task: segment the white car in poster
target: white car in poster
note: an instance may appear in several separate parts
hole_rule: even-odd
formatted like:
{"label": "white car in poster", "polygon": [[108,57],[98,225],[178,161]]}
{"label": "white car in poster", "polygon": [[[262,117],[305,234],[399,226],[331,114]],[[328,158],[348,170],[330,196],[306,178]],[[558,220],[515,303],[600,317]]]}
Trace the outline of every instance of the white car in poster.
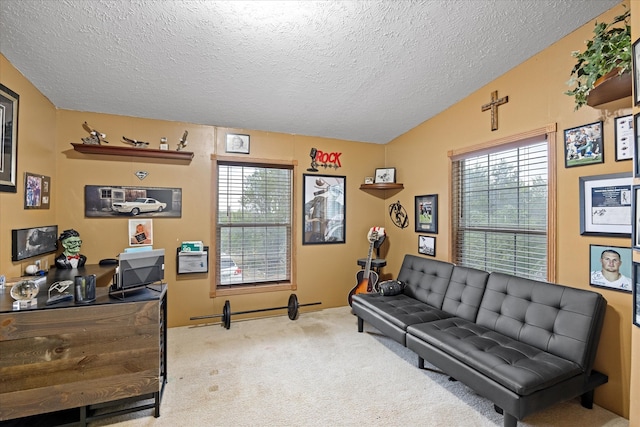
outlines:
{"label": "white car in poster", "polygon": [[127,202],[118,202],[112,204],[112,209],[117,212],[124,213],[129,213],[135,216],[140,213],[147,212],[162,212],[166,208],[167,204],[152,198],[138,198],[133,201]]}

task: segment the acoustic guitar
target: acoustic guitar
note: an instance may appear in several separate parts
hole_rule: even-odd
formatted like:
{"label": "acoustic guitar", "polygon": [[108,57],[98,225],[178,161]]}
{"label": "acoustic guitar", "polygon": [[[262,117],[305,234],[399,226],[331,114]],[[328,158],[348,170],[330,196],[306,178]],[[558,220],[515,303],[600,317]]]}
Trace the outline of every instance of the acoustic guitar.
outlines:
{"label": "acoustic guitar", "polygon": [[349,293],[348,298],[348,302],[351,307],[352,304],[352,297],[357,294],[362,293],[371,293],[376,285],[379,277],[377,273],[371,270],[371,263],[374,244],[378,239],[378,232],[374,226],[374,228],[369,235],[370,244],[365,267],[363,270],[357,272],[356,277],[356,285]]}

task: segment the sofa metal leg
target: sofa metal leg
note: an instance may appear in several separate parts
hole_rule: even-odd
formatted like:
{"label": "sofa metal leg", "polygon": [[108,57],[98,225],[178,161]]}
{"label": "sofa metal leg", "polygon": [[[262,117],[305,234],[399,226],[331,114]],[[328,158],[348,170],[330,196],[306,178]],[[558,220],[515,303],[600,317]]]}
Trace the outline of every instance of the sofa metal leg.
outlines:
{"label": "sofa metal leg", "polygon": [[584,408],[591,409],[593,408],[594,396],[594,394],[595,390],[591,390],[581,395],[581,404]]}
{"label": "sofa metal leg", "polygon": [[362,318],[358,317],[358,332],[363,332],[364,328],[364,322]]}
{"label": "sofa metal leg", "polygon": [[506,427],[517,427],[517,418],[514,416],[510,414],[506,413],[504,413],[504,417],[503,426]]}
{"label": "sofa metal leg", "polygon": [[424,360],[425,359],[419,356],[418,359],[418,365],[419,369],[424,369],[425,367]]}

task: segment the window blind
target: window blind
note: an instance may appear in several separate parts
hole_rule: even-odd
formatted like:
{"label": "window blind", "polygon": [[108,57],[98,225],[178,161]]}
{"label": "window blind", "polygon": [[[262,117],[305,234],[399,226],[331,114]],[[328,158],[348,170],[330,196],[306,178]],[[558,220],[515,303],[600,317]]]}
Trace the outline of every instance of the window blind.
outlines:
{"label": "window blind", "polygon": [[468,155],[452,162],[453,214],[454,263],[493,272],[501,272],[539,280],[547,280],[547,216],[548,186],[548,150],[546,141],[538,141],[520,146],[510,145],[507,149]]}
{"label": "window blind", "polygon": [[226,164],[218,161],[218,202],[216,226],[216,255],[218,259],[218,285],[269,284],[290,281],[292,213],[292,167],[266,167],[250,164]]}

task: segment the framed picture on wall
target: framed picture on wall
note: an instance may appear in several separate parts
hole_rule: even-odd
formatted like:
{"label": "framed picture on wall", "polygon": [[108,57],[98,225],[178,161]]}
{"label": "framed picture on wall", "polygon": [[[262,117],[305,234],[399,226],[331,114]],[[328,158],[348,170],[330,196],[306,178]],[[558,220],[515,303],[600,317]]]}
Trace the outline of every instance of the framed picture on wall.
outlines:
{"label": "framed picture on wall", "polygon": [[245,134],[226,134],[226,147],[225,151],[228,153],[236,153],[249,154],[250,150],[250,136]]}
{"label": "framed picture on wall", "polygon": [[633,288],[632,292],[633,298],[632,297],[633,305],[633,324],[640,327],[640,263],[633,262]]}
{"label": "framed picture on wall", "polygon": [[50,177],[26,172],[25,175],[25,190],[24,209],[49,209],[50,203]]}
{"label": "framed picture on wall", "polygon": [[580,234],[615,237],[630,237],[632,232],[632,177],[630,173],[620,173],[579,178],[580,220]]}
{"label": "framed picture on wall", "polygon": [[430,195],[415,196],[415,232],[431,233],[438,234],[438,196],[434,194]]}
{"label": "framed picture on wall", "polygon": [[634,153],[638,153],[638,155],[634,155],[634,164],[633,171],[634,177],[640,177],[640,113],[634,115],[634,129],[633,133],[634,137]]}
{"label": "framed picture on wall", "polygon": [[346,194],[346,176],[341,176],[303,174],[303,244],[328,244],[345,243]]}
{"label": "framed picture on wall", "polygon": [[615,139],[616,161],[627,160],[633,159],[634,155],[635,142],[634,137],[634,119],[632,115],[621,116],[614,119],[615,125]]}
{"label": "framed picture on wall", "polygon": [[634,185],[632,191],[632,240],[631,245],[634,250],[640,250],[640,185]]}
{"label": "framed picture on wall", "polygon": [[640,69],[637,67],[640,67],[640,46],[639,48],[640,39],[637,39],[632,46],[632,60],[633,62],[632,66],[633,72],[633,85],[634,101],[634,105],[637,106],[640,104],[640,92],[639,94],[640,86]]}
{"label": "framed picture on wall", "polygon": [[564,130],[565,168],[595,164],[604,163],[603,130],[603,122],[600,121]]}
{"label": "framed picture on wall", "polygon": [[597,287],[606,288],[619,291],[628,292],[632,292],[632,253],[631,248],[623,247],[596,245],[592,244],[590,247],[590,285]]}
{"label": "framed picture on wall", "polygon": [[0,191],[17,193],[17,151],[18,138],[17,140],[18,123],[19,95],[0,83],[0,141],[2,141],[0,164]]}
{"label": "framed picture on wall", "polygon": [[12,261],[16,261],[57,251],[58,233],[58,228],[56,224],[49,226],[45,226],[12,230]]}
{"label": "framed picture on wall", "polygon": [[436,238],[433,236],[424,236],[420,235],[418,238],[418,252],[423,255],[436,256]]}

